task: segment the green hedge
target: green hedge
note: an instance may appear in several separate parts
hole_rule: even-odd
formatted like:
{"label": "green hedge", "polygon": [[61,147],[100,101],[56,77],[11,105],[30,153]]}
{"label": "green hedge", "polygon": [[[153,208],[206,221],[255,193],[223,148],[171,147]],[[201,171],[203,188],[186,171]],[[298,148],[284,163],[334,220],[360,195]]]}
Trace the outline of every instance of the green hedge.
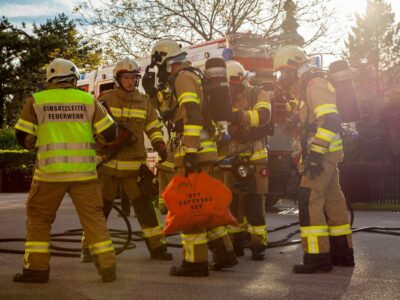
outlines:
{"label": "green hedge", "polygon": [[23,150],[14,150],[4,149],[0,151],[0,192],[16,193],[17,192],[28,192],[30,188],[35,161],[36,153],[31,151]]}
{"label": "green hedge", "polygon": [[7,170],[25,170],[29,172],[33,171],[35,161],[36,153],[31,151],[25,150],[14,150],[4,149],[0,151],[0,169],[4,171]]}
{"label": "green hedge", "polygon": [[23,148],[18,144],[18,142],[16,138],[14,129],[9,127],[10,128],[6,128],[0,129],[0,149],[8,149],[19,150]]}

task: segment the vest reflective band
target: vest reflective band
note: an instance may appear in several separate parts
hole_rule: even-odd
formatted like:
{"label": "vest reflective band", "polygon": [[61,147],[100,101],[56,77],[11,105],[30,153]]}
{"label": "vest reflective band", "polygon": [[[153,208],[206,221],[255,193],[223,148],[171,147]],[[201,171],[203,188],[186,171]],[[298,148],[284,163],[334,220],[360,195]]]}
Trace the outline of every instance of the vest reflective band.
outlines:
{"label": "vest reflective band", "polygon": [[37,162],[37,168],[40,173],[81,172],[92,172],[95,176],[96,170],[96,157],[94,148],[95,142],[93,137],[92,122],[94,111],[94,101],[92,96],[79,90],[73,89],[52,89],[33,94],[35,111],[38,119],[38,126],[36,147],[38,147]]}

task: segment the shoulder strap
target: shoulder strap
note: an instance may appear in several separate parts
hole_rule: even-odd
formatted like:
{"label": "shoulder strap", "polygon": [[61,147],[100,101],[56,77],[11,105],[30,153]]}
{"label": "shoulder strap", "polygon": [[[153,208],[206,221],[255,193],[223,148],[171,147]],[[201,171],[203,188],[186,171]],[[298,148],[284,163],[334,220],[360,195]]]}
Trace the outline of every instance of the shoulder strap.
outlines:
{"label": "shoulder strap", "polygon": [[313,69],[303,74],[300,78],[300,85],[302,93],[302,95],[306,100],[306,94],[303,94],[304,93],[306,93],[306,90],[309,83],[312,79],[317,78],[324,78],[328,80],[329,80],[328,77],[329,76],[328,72],[324,71],[320,69]]}
{"label": "shoulder strap", "polygon": [[[188,71],[193,73],[198,76],[201,80],[202,85],[204,85],[205,81],[205,75],[200,69],[190,66],[186,66],[188,67],[185,67],[180,70],[169,79],[171,80],[169,80],[172,86],[175,87],[175,83],[176,79],[180,73],[184,71]],[[172,92],[174,93],[175,97],[176,96],[176,92],[174,88]]]}
{"label": "shoulder strap", "polygon": [[[205,76],[203,72],[201,70],[191,66],[186,66],[188,67],[185,67],[180,70],[169,79],[169,82],[172,88],[172,92],[173,96],[177,99],[177,96],[175,88],[175,82],[177,77],[180,73],[184,71],[188,71],[193,73],[200,77],[201,81],[201,84],[204,85],[205,80]],[[163,115],[161,116],[164,123],[168,122],[175,112],[179,106],[178,102],[173,108]]]}
{"label": "shoulder strap", "polygon": [[309,124],[310,109],[307,100],[307,87],[310,81],[315,78],[323,78],[328,79],[328,72],[323,71],[319,69],[315,70],[311,70],[305,73],[300,79],[301,95],[301,99],[299,99],[299,107],[300,107],[302,101],[306,107],[306,115],[305,126],[302,139],[301,141],[302,151],[302,155],[303,159],[305,159],[307,155],[307,150],[308,136],[310,132],[310,128],[311,124]]}

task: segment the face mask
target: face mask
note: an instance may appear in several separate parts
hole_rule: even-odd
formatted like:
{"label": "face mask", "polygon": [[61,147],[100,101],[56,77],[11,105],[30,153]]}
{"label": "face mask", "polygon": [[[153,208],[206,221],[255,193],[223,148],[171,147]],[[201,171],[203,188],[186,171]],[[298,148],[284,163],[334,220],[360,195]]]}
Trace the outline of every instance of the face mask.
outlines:
{"label": "face mask", "polygon": [[157,78],[158,78],[158,82],[159,86],[164,87],[166,86],[168,79],[169,75],[171,75],[167,72],[166,65],[167,64],[162,64],[162,65],[158,67]]}

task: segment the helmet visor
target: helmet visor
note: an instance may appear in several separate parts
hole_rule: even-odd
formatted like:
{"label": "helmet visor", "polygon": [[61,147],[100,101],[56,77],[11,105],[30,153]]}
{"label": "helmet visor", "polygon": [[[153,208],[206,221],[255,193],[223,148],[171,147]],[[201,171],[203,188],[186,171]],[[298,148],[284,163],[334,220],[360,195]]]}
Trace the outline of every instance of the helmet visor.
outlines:
{"label": "helmet visor", "polygon": [[187,53],[186,52],[182,52],[176,56],[169,58],[166,61],[166,71],[169,73],[171,73],[172,69],[172,65],[176,63],[184,63],[188,61],[187,57]]}

